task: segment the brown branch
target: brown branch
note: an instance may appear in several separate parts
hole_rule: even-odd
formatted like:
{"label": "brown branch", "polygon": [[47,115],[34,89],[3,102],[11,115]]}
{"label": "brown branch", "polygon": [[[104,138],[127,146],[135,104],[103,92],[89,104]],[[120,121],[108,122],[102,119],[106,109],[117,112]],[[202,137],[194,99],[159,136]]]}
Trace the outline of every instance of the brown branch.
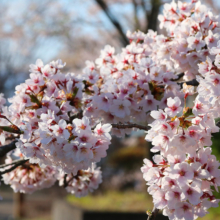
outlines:
{"label": "brown branch", "polygon": [[220,121],[218,121],[217,123],[216,121],[216,126],[220,128]]}
{"label": "brown branch", "polygon": [[156,218],[157,213],[158,215],[159,210],[154,207],[151,214],[148,216],[147,220],[155,220]]}
{"label": "brown branch", "polygon": [[16,139],[18,137],[16,137],[11,134],[10,136],[6,137],[7,142],[9,139],[11,141]]}
{"label": "brown branch", "polygon": [[79,110],[79,112],[75,114],[70,117],[69,118],[69,123],[72,123],[72,120],[76,118],[82,119],[83,115],[83,111],[81,110]]}
{"label": "brown branch", "polygon": [[72,180],[73,180],[75,176],[73,176],[67,181],[66,177],[67,179],[67,174],[65,174],[64,179],[64,183],[63,187],[66,188]]}
{"label": "brown branch", "polygon": [[18,141],[14,141],[12,142],[11,143],[6,145],[0,146],[0,157],[4,156],[9,152],[15,149],[16,147],[15,143]]}
{"label": "brown branch", "polygon": [[181,86],[182,89],[184,83],[188,84],[186,85],[198,86],[199,84],[199,83],[196,79],[192,79],[194,80],[188,81],[184,82],[186,81],[176,83]]}
{"label": "brown branch", "polygon": [[[112,126],[112,128],[123,129],[132,128],[136,128],[147,131],[150,129],[150,126],[146,126],[137,124],[111,124]],[[220,121],[218,121],[217,123],[216,121],[216,126],[220,127]]]}
{"label": "brown branch", "polygon": [[[14,165],[8,169],[4,170],[5,171],[0,171],[0,176],[4,174],[12,171],[18,167],[18,166],[22,165],[28,161],[28,159],[21,159],[23,160],[18,160],[13,162],[10,164],[7,165]],[[4,165],[6,165],[5,163]]]}
{"label": "brown branch", "polygon": [[68,186],[67,181],[67,174],[65,174],[64,177],[64,183],[63,187],[66,188]]}
{"label": "brown branch", "polygon": [[4,164],[0,165],[0,170],[1,168],[5,168],[5,167],[14,165],[24,160],[25,159],[20,159],[18,160],[14,160],[13,162],[6,164]]}
{"label": "brown branch", "polygon": [[[74,177],[72,173],[72,177],[67,181],[67,174],[65,174],[64,177],[63,187],[66,188],[69,184],[74,178],[75,177],[77,177],[77,175],[75,176]],[[78,170],[78,172],[79,172],[79,171]]]}
{"label": "brown branch", "polygon": [[176,75],[178,77],[173,79],[171,80],[173,81],[177,81],[183,77],[184,75],[184,73],[180,73]]}
{"label": "brown branch", "polygon": [[124,34],[121,24],[119,22],[112,14],[109,10],[109,8],[105,1],[103,0],[95,0],[95,1],[100,7],[112,23],[117,30],[120,35],[121,41],[124,46],[127,46],[129,43],[128,37],[127,39],[125,32]]}
{"label": "brown branch", "polygon": [[111,124],[113,128],[121,129],[132,128],[138,128],[142,130],[148,131],[150,128],[149,126],[145,126],[136,124]]}

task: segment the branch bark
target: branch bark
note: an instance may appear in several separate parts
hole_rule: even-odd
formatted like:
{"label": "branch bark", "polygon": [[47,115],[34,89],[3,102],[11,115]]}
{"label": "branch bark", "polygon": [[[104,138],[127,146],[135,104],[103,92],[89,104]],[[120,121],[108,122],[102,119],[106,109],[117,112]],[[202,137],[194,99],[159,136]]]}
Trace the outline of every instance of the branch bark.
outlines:
{"label": "branch bark", "polygon": [[14,141],[12,142],[11,143],[6,145],[0,146],[0,157],[4,156],[9,152],[15,149],[16,147],[15,143],[18,141]]}
{"label": "branch bark", "polygon": [[64,177],[64,183],[63,187],[66,188],[68,186],[67,181],[67,174],[65,174]]}
{"label": "branch bark", "polygon": [[148,216],[147,220],[155,220],[156,218],[157,213],[158,215],[159,210],[154,207],[152,211],[151,215]]}
{"label": "branch bark", "polygon": [[3,164],[6,165],[14,165],[8,169],[1,171],[0,172],[0,176],[4,174],[12,171],[18,167],[18,166],[22,165],[28,161],[28,159],[24,160],[26,159],[21,159],[23,160],[18,160],[13,162],[10,164]]}
{"label": "branch bark", "polygon": [[72,176],[67,182],[67,174],[65,174],[64,179],[64,184],[63,186],[65,189],[74,178],[76,176]]}
{"label": "branch bark", "polygon": [[196,79],[192,79],[194,80],[188,81],[184,82],[186,81],[176,83],[181,86],[182,89],[183,84],[186,83],[187,85],[198,86],[199,84],[199,83]]}
{"label": "branch bark", "polygon": [[79,112],[70,117],[69,116],[69,121],[67,122],[72,123],[73,120],[77,118],[78,118],[82,119],[83,115],[83,111],[81,109]]}
{"label": "branch bark", "polygon": [[149,126],[145,126],[136,124],[111,124],[113,128],[121,129],[132,128],[138,128],[142,130],[148,131],[150,128]]}
{"label": "branch bark", "polygon": [[177,73],[177,78],[173,79],[172,81],[178,81],[180,79],[184,76],[184,73],[179,73],[178,75]]}
{"label": "branch bark", "polygon": [[[150,129],[150,126],[146,126],[133,123],[134,124],[111,124],[113,128],[121,129],[132,128],[136,128],[147,131]],[[4,168],[11,165],[12,167],[6,170],[2,171],[0,171],[0,175],[10,172],[19,166],[24,164],[24,163],[28,161],[29,160],[16,160],[18,161],[14,161],[10,164],[6,164],[0,165],[0,168]],[[3,156],[12,150],[14,150],[16,147],[15,143],[17,142],[15,141],[14,141],[7,145],[5,145],[0,147],[0,156]],[[68,186],[69,180],[67,183],[66,177],[67,179],[67,175],[65,175],[64,178],[64,187]],[[194,85],[198,83],[196,80],[195,84],[193,79],[192,81],[186,82],[189,85]],[[151,212],[153,213],[157,213],[159,211],[156,209]],[[216,126],[220,127],[220,121],[216,123]],[[148,220],[150,220],[155,219],[150,216],[149,215]],[[152,214],[153,217],[154,214]],[[15,166],[12,166],[13,165]]]}
{"label": "branch bark", "polygon": [[20,160],[15,160],[11,163],[7,164],[4,164],[0,165],[0,169],[3,168],[10,166],[15,165],[25,160],[23,159],[18,159]]}

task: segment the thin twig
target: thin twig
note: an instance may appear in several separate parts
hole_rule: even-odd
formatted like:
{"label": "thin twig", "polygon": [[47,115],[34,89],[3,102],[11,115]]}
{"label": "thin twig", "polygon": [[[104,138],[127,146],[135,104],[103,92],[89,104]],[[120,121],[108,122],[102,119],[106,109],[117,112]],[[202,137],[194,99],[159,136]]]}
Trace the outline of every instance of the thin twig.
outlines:
{"label": "thin twig", "polygon": [[138,128],[142,130],[148,131],[150,128],[149,126],[145,126],[136,124],[111,124],[113,128],[121,129],[132,128]]}
{"label": "thin twig", "polygon": [[176,83],[181,86],[182,89],[183,84],[186,83],[187,85],[198,86],[199,84],[199,83],[196,79],[192,79],[194,80],[188,81],[184,82],[186,81]]}
{"label": "thin twig", "polygon": [[220,127],[220,121],[218,121],[217,123],[216,121],[216,126],[219,127]]}
{"label": "thin twig", "polygon": [[11,163],[5,164],[0,165],[0,170],[1,168],[5,168],[5,167],[14,165],[24,160],[25,159],[18,159],[20,160],[15,160]]}
{"label": "thin twig", "polygon": [[[113,128],[122,129],[132,128],[136,128],[147,131],[150,129],[150,126],[146,126],[137,124],[111,124]],[[12,142],[11,143],[6,145],[0,146],[0,157],[4,156],[9,152],[15,149],[16,147],[15,143],[18,141],[14,141]],[[218,122],[217,121],[216,126],[220,127],[220,122]]]}
{"label": "thin twig", "polygon": [[73,115],[69,118],[69,122],[72,123],[72,120],[76,118],[80,118],[80,120],[83,116],[83,112],[81,109],[79,112]]}
{"label": "thin twig", "polygon": [[183,77],[184,75],[184,73],[180,73],[176,75],[178,77],[173,79],[171,80],[173,81],[177,81]]}
{"label": "thin twig", "polygon": [[158,215],[159,210],[154,207],[152,211],[151,215],[148,216],[147,220],[155,220],[156,218],[157,213]]}
{"label": "thin twig", "polygon": [[62,187],[66,188],[68,186],[67,181],[67,174],[65,174],[64,177],[64,186]]}
{"label": "thin twig", "polygon": [[16,137],[11,134],[10,136],[6,137],[6,140],[10,140],[11,141],[16,139],[18,137]]}
{"label": "thin twig", "polygon": [[18,141],[14,141],[12,142],[11,143],[6,145],[0,146],[0,157],[4,156],[9,152],[15,149],[16,147],[15,143]]}
{"label": "thin twig", "polygon": [[73,176],[67,181],[65,182],[67,183],[62,186],[65,188],[70,185],[68,184],[73,180],[75,176]]}
{"label": "thin twig", "polygon": [[72,180],[73,180],[75,176],[72,176],[67,182],[66,176],[67,178],[67,174],[65,174],[64,179],[64,186],[62,187],[66,188]]}
{"label": "thin twig", "polygon": [[28,159],[22,159],[24,160],[20,160],[15,163],[14,166],[13,166],[10,168],[3,171],[0,171],[0,176],[4,174],[12,171],[18,167],[18,166],[22,165],[28,161]]}

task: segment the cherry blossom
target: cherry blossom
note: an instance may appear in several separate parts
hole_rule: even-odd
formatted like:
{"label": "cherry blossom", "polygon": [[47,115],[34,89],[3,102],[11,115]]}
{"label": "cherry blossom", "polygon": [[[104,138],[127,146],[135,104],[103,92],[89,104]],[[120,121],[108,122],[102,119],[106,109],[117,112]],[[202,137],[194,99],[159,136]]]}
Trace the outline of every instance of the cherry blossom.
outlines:
{"label": "cherry blossom", "polygon": [[[11,167],[15,159],[22,159],[24,163],[11,172],[3,174],[3,179],[6,184],[10,184],[14,191],[31,193],[39,189],[51,186],[58,178],[60,185],[65,186],[67,191],[79,197],[84,196],[98,187],[101,182],[101,170],[94,165],[105,157],[113,135],[123,137],[133,131],[144,127],[147,132],[145,140],[152,143],[151,151],[157,154],[150,160],[144,158],[144,164],[141,170],[156,209],[162,210],[163,214],[174,220],[181,219],[193,220],[207,214],[210,207],[217,207],[219,202],[213,193],[220,185],[220,163],[212,153],[212,134],[220,131],[216,124],[215,119],[220,117],[220,51],[219,16],[214,15],[212,10],[199,1],[195,0],[184,2],[174,0],[170,3],[164,3],[163,12],[159,17],[160,23],[160,28],[164,28],[167,32],[166,36],[150,30],[146,34],[139,31],[132,33],[128,30],[127,35],[130,42],[127,46],[117,53],[114,47],[107,45],[100,51],[100,56],[93,61],[87,61],[81,74],[63,73],[64,64],[61,59],[45,64],[39,59],[34,64],[30,65],[30,76],[25,82],[15,87],[15,95],[8,99],[9,107],[5,106],[6,102],[4,95],[0,93],[0,145],[6,144],[9,139],[16,139],[16,150],[7,155],[6,166]],[[188,106],[189,97],[194,97],[193,104]],[[3,165],[2,171],[7,170]]]}
{"label": "cherry blossom", "polygon": [[[97,168],[95,164],[93,162],[90,167],[86,170],[79,170],[75,176],[71,174],[67,175],[67,177],[65,181],[67,182],[66,190],[70,193],[75,195],[77,197],[87,196],[88,192],[92,192],[96,189],[97,189],[99,185],[102,181],[102,174],[100,170],[100,167]],[[59,177],[59,183],[61,186],[65,184],[64,182],[64,178],[61,174],[61,177]]]}
{"label": "cherry blossom", "polygon": [[[154,146],[151,150],[153,152],[161,152],[153,157],[154,163],[145,158],[144,165],[141,169],[143,173],[143,177],[149,186],[148,191],[152,196],[154,205],[157,209],[163,210],[163,214],[168,216],[171,219],[193,219],[206,215],[208,208],[216,206],[217,201],[213,194],[212,185],[218,192],[218,186],[220,186],[220,174],[219,163],[211,152],[211,148],[205,146],[211,146],[211,132],[218,132],[219,130],[214,123],[206,122],[208,116],[211,122],[214,116],[210,111],[209,103],[205,102],[199,95],[201,103],[204,104],[203,111],[193,111],[194,107],[191,109],[185,106],[182,113],[179,116],[180,111],[175,111],[171,114],[166,115],[167,109],[173,106],[181,106],[181,99],[169,99],[167,103],[168,107],[164,110],[154,111],[151,113],[155,120],[151,125],[151,129],[147,132],[146,140],[151,141]],[[174,120],[179,122],[173,126]],[[194,106],[197,106],[197,101]]]}
{"label": "cherry blossom", "polygon": [[[14,191],[15,192],[28,193],[32,193],[37,190],[50,187],[55,183],[56,179],[56,174],[57,176],[55,169],[49,166],[42,168],[37,164],[27,162],[13,170],[12,172],[4,174],[2,177],[5,184],[9,184]],[[6,164],[10,164],[13,160],[13,158],[21,158],[23,157],[21,153],[17,148],[15,152],[11,153],[7,156],[6,163]],[[10,168],[10,166],[6,168]]]}

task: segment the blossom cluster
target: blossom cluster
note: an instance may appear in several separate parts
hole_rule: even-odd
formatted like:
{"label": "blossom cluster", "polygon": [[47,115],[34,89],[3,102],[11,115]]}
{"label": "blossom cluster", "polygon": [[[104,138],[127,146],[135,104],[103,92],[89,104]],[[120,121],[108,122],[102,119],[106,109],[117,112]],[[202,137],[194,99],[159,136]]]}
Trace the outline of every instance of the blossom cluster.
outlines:
{"label": "blossom cluster", "polygon": [[64,177],[60,178],[59,182],[60,186],[63,186],[65,183],[66,181],[67,185],[66,188],[67,192],[68,192],[75,195],[76,197],[80,197],[84,196],[88,194],[88,192],[92,192],[96,189],[97,189],[99,185],[102,181],[102,172],[100,171],[100,167],[97,168],[95,164],[93,162],[90,167],[86,170],[79,170],[75,176],[71,174],[68,174],[66,178],[66,180]]}
{"label": "blossom cluster", "polygon": [[[83,79],[87,81],[87,98],[85,102],[85,108],[83,114],[94,120],[94,122],[101,117],[104,122],[111,123],[123,123],[133,121],[147,123],[150,110],[157,110],[157,106],[164,108],[167,98],[181,95],[179,91],[180,89],[176,82],[172,81],[176,76],[166,63],[154,62],[150,56],[150,54],[146,49],[148,42],[143,43],[139,41],[136,42],[132,41],[127,47],[123,49],[121,53],[115,55],[115,49],[108,45],[101,51],[100,58],[96,59],[95,63],[87,61],[86,63],[86,67],[83,71]],[[130,130],[119,130],[115,128],[112,130],[112,134],[119,136],[124,136],[125,132],[129,134]],[[127,34],[131,37],[135,34]]]}
{"label": "blossom cluster", "polygon": [[177,97],[168,99],[167,106],[164,110],[152,111],[151,116],[156,120],[150,124],[151,128],[146,136],[146,140],[152,142],[153,145],[152,152],[161,152],[153,157],[154,163],[147,159],[144,160],[145,164],[142,168],[143,176],[149,186],[148,191],[153,197],[153,201],[156,208],[163,210],[163,214],[169,217],[169,219],[183,219],[192,220],[205,215],[209,207],[217,207],[219,200],[214,197],[212,187],[213,185],[218,192],[218,186],[220,186],[220,174],[219,163],[214,155],[211,155],[211,133],[218,132],[219,128],[215,124],[214,118],[212,113],[202,112],[198,112],[198,106],[196,101],[192,109],[186,107],[182,108],[180,99]]}
{"label": "blossom cluster", "polygon": [[87,169],[92,162],[99,162],[101,158],[106,157],[106,151],[110,143],[111,136],[108,134],[111,129],[111,125],[107,124],[102,125],[99,123],[93,131],[89,123],[89,119],[85,116],[81,119],[74,119],[71,124],[62,119],[57,121],[52,113],[48,110],[48,114],[42,114],[41,117],[42,121],[38,123],[38,127],[34,131],[34,141],[29,141],[25,136],[25,129],[23,135],[21,135],[20,139],[16,144],[17,148],[19,148],[26,159],[30,159],[30,163],[37,163],[41,166],[52,166],[61,171],[75,175],[77,174],[78,170]]}
{"label": "blossom cluster", "polygon": [[92,162],[99,162],[101,158],[106,156],[106,151],[110,143],[111,138],[109,134],[112,125],[106,124],[102,125],[99,123],[94,129],[90,127],[90,120],[86,116],[81,119],[75,118],[75,114],[79,114],[83,97],[83,92],[84,84],[80,76],[76,76],[72,73],[62,74],[60,70],[63,68],[64,64],[59,60],[44,66],[41,60],[37,60],[36,65],[31,65],[30,68],[31,73],[29,78],[22,84],[16,87],[16,95],[10,99],[11,105],[7,108],[3,108],[3,114],[9,120],[4,120],[5,123],[1,124],[6,126],[12,123],[20,129],[23,133],[20,137],[16,145],[26,159],[30,159],[30,163],[38,163],[41,167],[48,166],[52,166],[57,169],[75,175],[81,169],[86,169],[90,166]]}
{"label": "blossom cluster", "polygon": [[[148,186],[148,192],[152,195],[155,208],[163,210],[163,214],[174,220],[180,219],[191,220],[204,216],[209,208],[218,206],[219,200],[213,195],[214,187],[217,191],[220,184],[220,164],[212,154],[211,145],[212,133],[218,132],[219,128],[215,124],[215,119],[219,117],[220,98],[220,17],[213,15],[211,10],[196,0],[186,3],[173,1],[169,4],[164,4],[163,14],[159,16],[160,26],[167,31],[167,36],[161,35],[151,30],[146,34],[139,31],[133,33],[127,32],[130,43],[117,55],[114,48],[108,45],[101,51],[100,57],[93,62],[87,61],[82,74],[66,73],[62,72],[65,65],[61,60],[53,61],[46,65],[40,60],[30,66],[30,78],[16,87],[15,96],[9,99],[10,107],[3,106],[7,102],[0,93],[0,145],[4,144],[6,139],[11,139],[11,133],[17,138],[16,151],[9,155],[5,163],[9,164],[15,159],[21,157],[29,161],[3,176],[5,184],[10,184],[15,191],[26,192],[32,192],[41,188],[50,186],[58,179],[61,185],[66,186],[67,191],[79,197],[83,196],[97,188],[102,181],[100,168],[96,168],[95,163],[105,156],[111,140],[110,132],[118,136],[123,136],[130,133],[132,129],[119,129],[111,125],[116,123],[124,125],[135,122],[142,124],[146,124],[154,120],[150,125],[151,129],[147,132],[146,140],[152,142],[152,152],[159,153],[153,157],[153,162],[147,159],[144,160],[144,165],[141,169]],[[177,83],[181,72],[185,81],[195,79],[199,82],[193,108],[186,107],[187,97],[195,94],[194,87],[184,84],[181,91],[181,83]]]}
{"label": "blossom cluster", "polygon": [[211,48],[216,46],[218,41],[220,37],[219,31],[220,25],[219,15],[214,15],[211,8],[209,8],[205,5],[201,4],[201,2],[196,0],[191,2],[183,2],[179,1],[176,4],[174,0],[169,4],[165,4],[164,7],[163,14],[159,15],[160,25],[161,28],[165,28],[168,34],[164,40],[165,42],[160,50],[166,52],[166,60],[172,60],[174,65],[177,70],[178,68],[180,72],[184,72],[185,74],[184,78],[188,80],[195,78],[195,75],[198,75],[198,63],[205,61],[207,56],[213,57],[210,52]]}
{"label": "blossom cluster", "polygon": [[199,64],[199,72],[201,76],[197,76],[197,80],[199,83],[199,85],[197,89],[198,95],[196,98],[196,104],[198,107],[199,113],[206,112],[208,107],[209,110],[215,117],[216,118],[220,117],[219,109],[220,103],[220,74],[219,76],[220,70],[220,41],[218,41],[217,47],[213,47],[210,52],[214,57],[212,60],[210,57],[207,57],[206,61]]}
{"label": "blossom cluster", "polygon": [[[14,192],[29,193],[33,193],[34,191],[42,189],[51,187],[55,183],[56,179],[56,171],[53,167],[47,166],[43,168],[38,165],[39,164],[34,164],[30,163],[27,161],[12,171],[3,175],[2,175],[4,183],[10,185]],[[16,159],[22,159],[24,158],[20,151],[17,148],[14,152],[10,152],[10,153],[5,161],[5,164],[10,164]],[[5,168],[5,169],[9,169],[14,165],[10,165]]]}
{"label": "blossom cluster", "polygon": [[[220,38],[218,31],[220,26],[219,23],[219,16],[214,16],[211,10],[199,2],[195,1],[185,3],[178,1],[178,3],[173,2],[164,6],[163,15],[158,16],[161,23],[160,28],[167,28],[168,36],[159,35],[151,30],[146,34],[139,31],[134,33],[128,32],[127,35],[131,43],[119,54],[115,54],[115,49],[108,45],[101,51],[100,57],[96,59],[95,63],[87,61],[84,71],[84,78],[87,82],[88,96],[85,107],[84,114],[96,121],[100,114],[105,122],[126,122],[131,121],[142,122],[149,123],[149,112],[153,110],[164,108],[168,97],[182,96],[179,92],[180,88],[176,83],[172,81],[176,77],[174,73],[179,73],[184,72],[184,80],[192,80],[198,73],[198,63],[206,60],[206,56],[211,56],[210,49],[215,46]],[[121,130],[113,129],[112,133],[122,137],[125,133],[129,133],[129,130]]]}
{"label": "blossom cluster", "polygon": [[[10,172],[2,175],[4,183],[10,185],[14,192],[28,193],[32,193],[38,190],[51,187],[58,179],[60,186],[64,186],[65,182],[68,184],[64,187],[68,192],[73,194],[78,197],[86,196],[89,192],[93,192],[93,190],[98,188],[99,185],[102,181],[102,177],[100,167],[97,168],[95,163],[91,163],[90,167],[85,170],[79,170],[75,176],[73,173],[69,174],[64,178],[64,173],[58,172],[55,168],[51,166],[47,166],[41,167],[36,163],[31,163],[27,160],[26,162],[14,169]],[[9,169],[15,165],[16,161],[20,161],[25,158],[18,148],[7,155],[5,162],[5,167],[0,169],[3,171]]]}

